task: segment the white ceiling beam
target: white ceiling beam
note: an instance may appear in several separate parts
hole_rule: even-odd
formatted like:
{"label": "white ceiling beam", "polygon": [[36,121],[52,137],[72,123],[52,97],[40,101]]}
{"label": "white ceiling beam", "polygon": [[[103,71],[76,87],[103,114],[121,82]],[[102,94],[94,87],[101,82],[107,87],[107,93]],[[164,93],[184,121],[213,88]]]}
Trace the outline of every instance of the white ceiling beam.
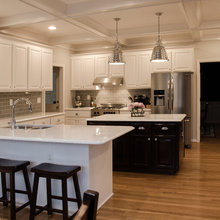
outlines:
{"label": "white ceiling beam", "polygon": [[211,29],[219,29],[220,27],[220,20],[216,20],[212,21],[205,21],[201,23],[200,28],[201,30],[205,30],[208,29],[206,30]]}
{"label": "white ceiling beam", "polygon": [[26,13],[21,15],[17,15],[13,16],[0,18],[0,29],[6,29],[12,27],[18,27],[30,24],[38,23],[40,22],[52,20],[54,19],[54,16],[52,16],[46,13],[42,12],[39,11],[39,12]]}
{"label": "white ceiling beam", "polygon": [[181,9],[186,20],[188,26],[191,31],[192,35],[192,39],[195,41],[199,41],[201,38],[199,27],[201,22],[201,2],[200,0],[192,1],[186,0],[182,0],[182,3],[178,5]]}
{"label": "white ceiling beam", "polygon": [[76,3],[69,4],[66,11],[67,15],[68,15],[72,17],[79,17],[87,15],[99,13],[106,12],[131,9],[131,8],[146,7],[159,5],[168,4],[178,3],[182,1],[180,0],[125,0],[93,0],[91,1],[84,1]]}

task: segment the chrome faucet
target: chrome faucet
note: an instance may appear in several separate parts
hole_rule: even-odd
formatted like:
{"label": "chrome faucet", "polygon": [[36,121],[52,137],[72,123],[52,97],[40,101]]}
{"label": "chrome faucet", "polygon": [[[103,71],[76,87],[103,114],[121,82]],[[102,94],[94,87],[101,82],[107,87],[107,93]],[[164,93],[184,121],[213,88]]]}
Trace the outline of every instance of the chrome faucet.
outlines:
{"label": "chrome faucet", "polygon": [[12,117],[11,126],[13,130],[15,127],[16,122],[15,119],[15,107],[18,102],[22,101],[26,101],[26,104],[30,105],[29,106],[29,111],[32,112],[32,105],[31,101],[27,98],[20,98],[15,101],[14,102],[12,108]]}

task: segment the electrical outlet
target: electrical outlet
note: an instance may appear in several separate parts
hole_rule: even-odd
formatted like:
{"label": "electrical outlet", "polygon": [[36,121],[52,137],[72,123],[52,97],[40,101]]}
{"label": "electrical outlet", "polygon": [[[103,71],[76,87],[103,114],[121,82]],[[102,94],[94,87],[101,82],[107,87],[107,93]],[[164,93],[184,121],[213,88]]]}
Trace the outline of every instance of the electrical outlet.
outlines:
{"label": "electrical outlet", "polygon": [[12,106],[13,104],[13,99],[9,99],[9,105]]}
{"label": "electrical outlet", "polygon": [[37,99],[37,103],[41,103],[41,97],[38,97]]}

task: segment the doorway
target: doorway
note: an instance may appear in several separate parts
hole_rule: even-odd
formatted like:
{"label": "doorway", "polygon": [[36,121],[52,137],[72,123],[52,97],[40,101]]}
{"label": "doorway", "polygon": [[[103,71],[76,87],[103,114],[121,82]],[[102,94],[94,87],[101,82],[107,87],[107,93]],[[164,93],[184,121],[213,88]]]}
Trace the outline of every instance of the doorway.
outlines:
{"label": "doorway", "polygon": [[211,137],[220,138],[220,96],[218,90],[219,84],[218,77],[220,70],[220,62],[203,62],[205,63],[200,63],[200,135],[201,139],[207,137]]}
{"label": "doorway", "polygon": [[54,66],[53,69],[53,80],[52,78],[53,90],[51,91],[46,91],[45,96],[45,111],[48,112],[62,112],[63,110],[63,67]]}

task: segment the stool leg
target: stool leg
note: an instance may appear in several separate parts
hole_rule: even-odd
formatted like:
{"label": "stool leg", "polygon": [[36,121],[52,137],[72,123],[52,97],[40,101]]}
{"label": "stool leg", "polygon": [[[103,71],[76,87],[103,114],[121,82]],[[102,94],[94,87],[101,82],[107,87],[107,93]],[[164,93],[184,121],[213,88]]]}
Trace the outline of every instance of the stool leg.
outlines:
{"label": "stool leg", "polygon": [[67,192],[67,180],[68,179],[64,178],[62,180],[62,196],[63,212],[63,220],[68,220],[68,207]]}
{"label": "stool leg", "polygon": [[25,183],[28,196],[30,207],[31,205],[31,198],[32,194],[31,196],[31,190],[30,183],[27,171],[27,170],[26,166],[23,170],[23,174]]}
{"label": "stool leg", "polygon": [[10,206],[11,220],[16,220],[16,211],[15,196],[15,174],[14,172],[10,172]]}
{"label": "stool leg", "polygon": [[38,190],[39,178],[38,174],[35,173],[34,178],[33,192],[32,196],[31,205],[30,216],[30,220],[34,220],[36,208],[37,194]]}
{"label": "stool leg", "polygon": [[46,178],[47,192],[47,203],[48,211],[48,215],[52,215],[52,206],[51,191],[51,178]]}
{"label": "stool leg", "polygon": [[[7,200],[7,196],[6,185],[6,174],[2,172],[1,175],[2,189],[2,199]],[[4,207],[5,206],[8,206],[8,202],[3,202]]]}
{"label": "stool leg", "polygon": [[79,209],[82,203],[81,195],[78,181],[77,173],[76,172],[73,176],[73,181],[75,189],[76,198],[77,200],[78,207]]}

